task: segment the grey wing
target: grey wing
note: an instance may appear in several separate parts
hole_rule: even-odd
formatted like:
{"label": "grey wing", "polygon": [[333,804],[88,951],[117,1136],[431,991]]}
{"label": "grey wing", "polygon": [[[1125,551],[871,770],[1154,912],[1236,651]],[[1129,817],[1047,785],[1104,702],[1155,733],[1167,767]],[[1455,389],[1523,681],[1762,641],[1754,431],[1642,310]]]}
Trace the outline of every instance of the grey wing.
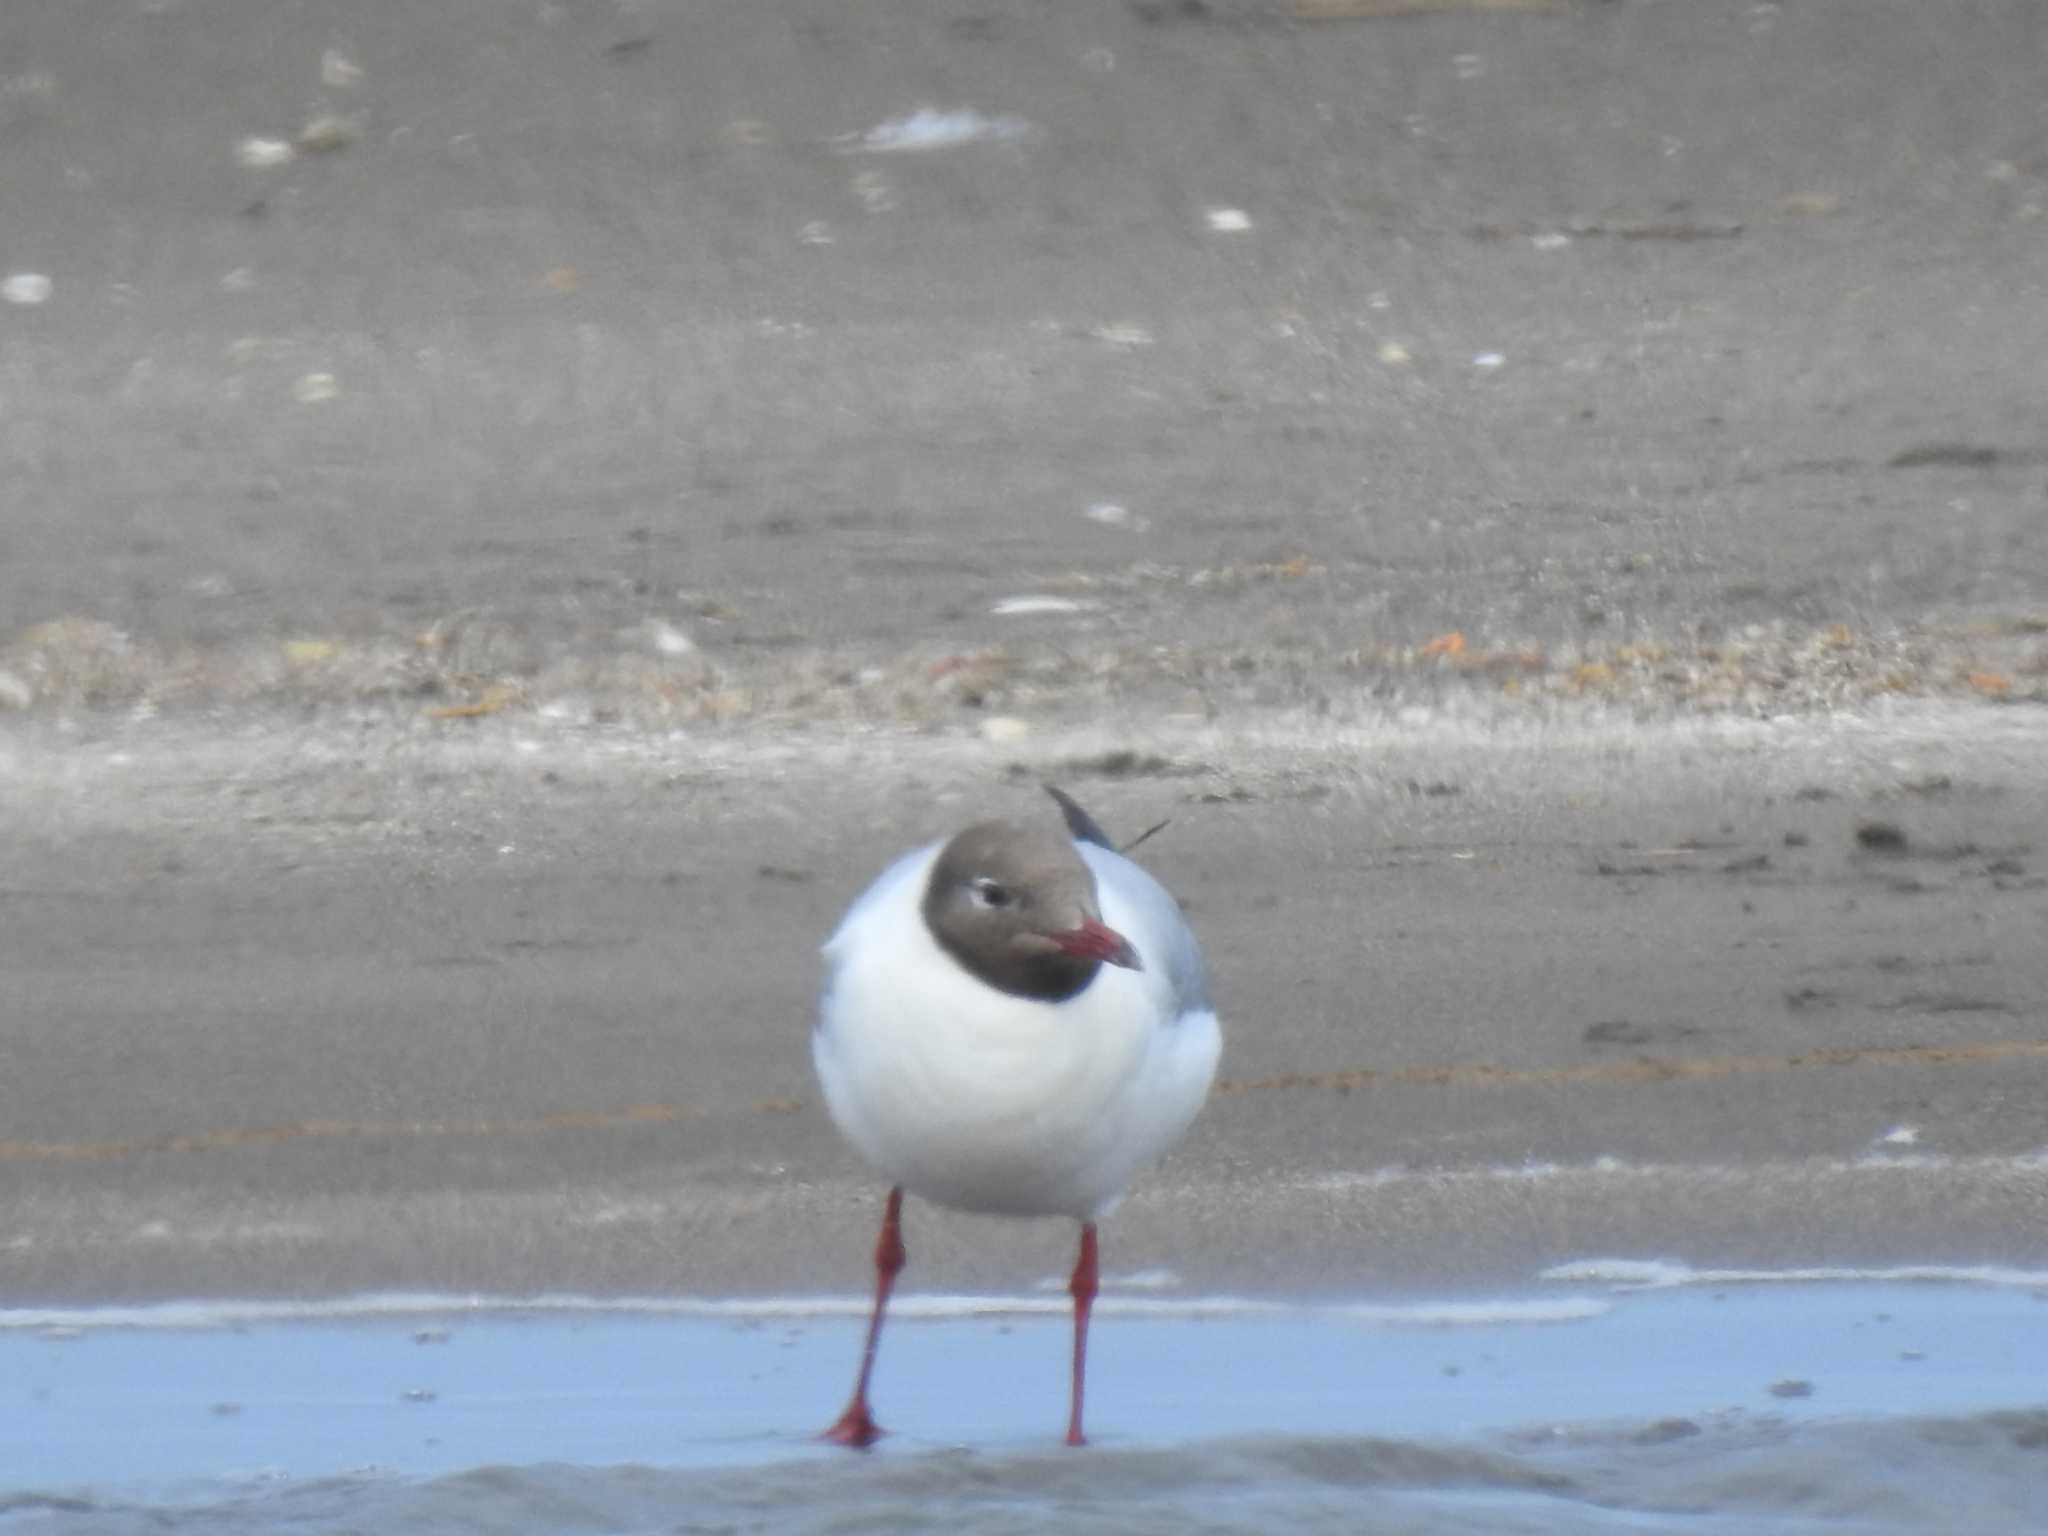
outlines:
{"label": "grey wing", "polygon": [[1162,968],[1171,984],[1181,1013],[1211,1009],[1204,962],[1198,943],[1175,897],[1141,866],[1113,850],[1082,842],[1076,848],[1095,874],[1100,887],[1114,891],[1119,902],[1137,915],[1131,926],[1142,930],[1141,948],[1148,962]]}

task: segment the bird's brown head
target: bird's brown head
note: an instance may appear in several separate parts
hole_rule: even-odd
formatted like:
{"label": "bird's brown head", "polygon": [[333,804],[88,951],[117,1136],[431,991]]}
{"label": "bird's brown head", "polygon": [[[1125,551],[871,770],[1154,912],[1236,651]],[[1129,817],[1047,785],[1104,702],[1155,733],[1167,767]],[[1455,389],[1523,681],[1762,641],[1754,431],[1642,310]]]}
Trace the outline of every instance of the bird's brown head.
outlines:
{"label": "bird's brown head", "polygon": [[933,867],[923,902],[924,919],[935,940],[971,973],[1005,993],[1047,1001],[1063,1001],[1086,988],[1104,964],[1136,970],[1143,966],[1129,941],[1102,922],[1093,874],[1065,833],[1053,829],[992,820],[963,829],[945,845]]}

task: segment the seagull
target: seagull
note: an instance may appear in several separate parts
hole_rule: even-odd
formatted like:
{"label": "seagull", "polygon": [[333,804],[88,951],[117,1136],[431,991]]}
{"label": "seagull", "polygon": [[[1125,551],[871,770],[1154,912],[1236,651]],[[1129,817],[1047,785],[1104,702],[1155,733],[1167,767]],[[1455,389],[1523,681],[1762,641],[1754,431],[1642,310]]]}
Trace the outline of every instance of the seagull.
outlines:
{"label": "seagull", "polygon": [[888,1298],[906,1259],[901,1218],[905,1192],[957,1210],[1022,1217],[1068,1216],[1080,1223],[1078,1254],[1069,1283],[1074,1323],[1068,1445],[1082,1446],[1087,1327],[1098,1286],[1097,1223],[1116,1206],[1132,1176],[1182,1137],[1209,1093],[1222,1043],[1198,944],[1175,899],[1066,794],[1048,785],[1066,824],[986,820],[898,858],[853,904],[824,948],[826,979],[812,1039],[814,1062],[831,1116],[847,1140],[890,1184],[875,1253],[875,1296],[853,1394],[824,1439],[864,1449],[883,1435],[870,1410],[869,1389]]}

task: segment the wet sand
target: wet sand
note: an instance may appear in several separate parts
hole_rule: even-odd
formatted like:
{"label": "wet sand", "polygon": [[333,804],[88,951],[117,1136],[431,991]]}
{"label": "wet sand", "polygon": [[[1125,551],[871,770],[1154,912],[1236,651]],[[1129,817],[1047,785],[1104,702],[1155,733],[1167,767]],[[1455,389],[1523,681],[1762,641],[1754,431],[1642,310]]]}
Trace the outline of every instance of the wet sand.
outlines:
{"label": "wet sand", "polygon": [[[2040,719],[1981,706],[1960,712],[1643,729],[1619,723],[1471,731],[1451,721],[1249,736],[1191,725],[993,746],[967,735],[809,733],[769,744],[492,720],[341,736],[325,729],[167,744],[161,724],[113,740],[11,750],[4,966],[14,991],[13,1069],[0,1084],[0,1259],[12,1297],[100,1299],[412,1288],[708,1295],[861,1288],[880,1191],[840,1143],[818,1103],[807,1060],[818,942],[889,853],[988,810],[1042,815],[1037,779],[1059,778],[1119,833],[1171,818],[1145,855],[1186,904],[1211,956],[1226,1033],[1225,1080],[1186,1144],[1140,1184],[1105,1231],[1105,1261],[1120,1273],[1165,1267],[1193,1286],[1354,1296],[1517,1280],[1550,1263],[1605,1254],[1723,1263],[2033,1262],[2041,1254],[2048,893],[2036,841],[2048,815]],[[913,1209],[911,1287],[1008,1287],[1059,1268],[1071,1237],[1058,1223],[1004,1224]]]}
{"label": "wet sand", "polygon": [[[1059,779],[1123,831],[1174,818],[1147,856],[1187,902],[1215,962],[1229,1078],[1193,1136],[1114,1221],[1109,1262],[1211,1284],[1344,1294],[1480,1283],[1594,1252],[1760,1262],[2039,1258],[2042,1240],[2044,637],[2042,151],[2035,128],[2048,13],[2024,0],[1934,12],[1896,0],[1615,4],[1324,22],[1262,5],[515,8],[462,0],[401,20],[337,5],[146,4],[85,30],[59,0],[18,0],[0,21],[10,221],[0,419],[13,494],[0,553],[0,967],[9,989],[0,1107],[0,1285],[18,1299],[342,1291],[381,1286],[728,1293],[860,1285],[876,1193],[818,1113],[805,1054],[818,939],[886,856]],[[916,1213],[912,1284],[1004,1286],[1052,1267],[1066,1234]],[[975,111],[988,141],[918,152],[885,147],[919,107]]]}

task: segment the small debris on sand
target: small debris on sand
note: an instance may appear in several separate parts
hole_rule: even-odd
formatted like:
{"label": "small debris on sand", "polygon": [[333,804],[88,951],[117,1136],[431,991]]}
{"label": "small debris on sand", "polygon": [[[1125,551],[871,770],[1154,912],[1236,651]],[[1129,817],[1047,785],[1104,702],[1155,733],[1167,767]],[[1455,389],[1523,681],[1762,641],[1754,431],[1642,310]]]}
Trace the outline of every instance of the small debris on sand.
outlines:
{"label": "small debris on sand", "polygon": [[2001,458],[1999,450],[1990,446],[1960,442],[1931,442],[1912,446],[1900,451],[1887,461],[1887,466],[1894,469],[1933,467],[1983,468],[1997,464]]}
{"label": "small debris on sand", "polygon": [[38,306],[48,301],[54,290],[52,280],[45,274],[30,272],[11,274],[0,285],[0,298],[11,304],[27,307]]}
{"label": "small debris on sand", "polygon": [[1907,851],[1909,844],[1905,832],[1893,823],[1872,821],[1859,824],[1855,836],[1858,847],[1871,852],[1889,854],[1902,854]]}
{"label": "small debris on sand", "polygon": [[990,116],[971,108],[945,109],[924,106],[900,118],[888,120],[863,131],[842,136],[833,142],[842,153],[910,153],[943,150],[989,141],[1011,142],[1027,138],[1035,131],[1032,124],[1019,117],[1002,115]]}

